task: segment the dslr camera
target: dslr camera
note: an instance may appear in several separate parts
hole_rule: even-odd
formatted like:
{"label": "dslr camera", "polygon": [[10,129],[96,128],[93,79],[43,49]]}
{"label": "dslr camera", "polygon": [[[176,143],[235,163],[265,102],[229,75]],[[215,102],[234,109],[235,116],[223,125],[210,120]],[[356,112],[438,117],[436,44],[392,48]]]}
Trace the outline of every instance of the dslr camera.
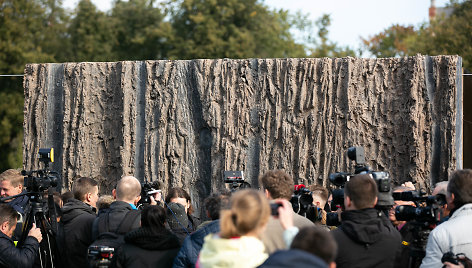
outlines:
{"label": "dslr camera", "polygon": [[249,188],[252,186],[247,182],[246,182],[244,178],[243,171],[224,171],[223,174],[223,179],[225,183],[229,185],[231,192],[233,192],[242,189]]}
{"label": "dslr camera", "polygon": [[[138,207],[140,207],[145,204],[150,204],[151,202],[151,196],[152,196],[156,193],[161,191],[160,189],[159,191],[160,185],[161,184],[157,181],[152,181],[154,182],[147,182],[141,183],[141,198],[138,203]],[[156,202],[157,202],[161,200],[156,200]]]}
{"label": "dslr camera", "polygon": [[308,209],[312,206],[313,200],[312,192],[303,184],[298,184],[300,185],[295,185],[294,190],[294,192],[290,200],[292,207],[294,211],[295,212],[303,216],[306,216],[306,213]]}

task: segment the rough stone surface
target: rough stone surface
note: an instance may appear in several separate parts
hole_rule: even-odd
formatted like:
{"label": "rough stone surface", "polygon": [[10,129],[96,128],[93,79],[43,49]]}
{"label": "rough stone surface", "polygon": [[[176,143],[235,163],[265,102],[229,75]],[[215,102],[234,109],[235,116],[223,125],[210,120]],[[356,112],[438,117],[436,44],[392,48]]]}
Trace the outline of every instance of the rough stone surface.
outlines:
{"label": "rough stone surface", "polygon": [[364,146],[367,162],[373,170],[388,170],[396,183],[413,180],[429,189],[430,183],[446,179],[449,173],[461,165],[461,106],[462,98],[460,84],[461,58],[456,56],[418,56],[413,57],[376,59],[362,59],[356,58],[207,60],[92,63],[28,64],[25,69],[24,168],[37,168],[36,151],[42,147],[55,147],[57,160],[52,167],[62,173],[63,187],[68,187],[76,176],[89,176],[100,180],[102,193],[109,191],[123,174],[133,174],[140,179],[162,181],[165,190],[172,186],[182,186],[190,192],[198,211],[200,201],[212,191],[223,187],[222,170],[243,170],[247,181],[258,188],[258,176],[270,169],[284,169],[293,176],[296,183],[328,185],[327,176],[336,171],[353,171],[353,165],[346,155],[346,149],[351,146]]}

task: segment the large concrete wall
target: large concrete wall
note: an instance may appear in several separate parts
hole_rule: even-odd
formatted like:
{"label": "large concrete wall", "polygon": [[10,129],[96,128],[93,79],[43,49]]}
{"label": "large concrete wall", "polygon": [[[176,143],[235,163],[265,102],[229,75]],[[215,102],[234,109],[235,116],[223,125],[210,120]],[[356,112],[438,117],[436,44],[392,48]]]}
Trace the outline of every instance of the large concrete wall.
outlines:
{"label": "large concrete wall", "polygon": [[353,164],[347,158],[345,151],[349,146],[365,146],[367,163],[375,170],[388,170],[396,183],[416,179],[424,188],[436,181],[443,180],[457,167],[461,167],[462,117],[461,58],[456,56],[418,57],[376,59],[342,58],[300,59],[272,59],[161,61],[93,63],[31,64],[25,67],[24,168],[37,168],[36,152],[39,147],[55,147],[57,160],[52,167],[63,174],[63,187],[68,187],[75,176],[89,176],[100,180],[103,192],[110,190],[123,174],[133,174],[140,179],[163,181],[164,188],[183,185],[191,194],[196,204],[213,190],[223,187],[222,170],[243,170],[248,181],[257,188],[257,177],[269,169],[284,169],[294,177],[295,182],[327,184],[328,174],[337,171],[352,171]]}

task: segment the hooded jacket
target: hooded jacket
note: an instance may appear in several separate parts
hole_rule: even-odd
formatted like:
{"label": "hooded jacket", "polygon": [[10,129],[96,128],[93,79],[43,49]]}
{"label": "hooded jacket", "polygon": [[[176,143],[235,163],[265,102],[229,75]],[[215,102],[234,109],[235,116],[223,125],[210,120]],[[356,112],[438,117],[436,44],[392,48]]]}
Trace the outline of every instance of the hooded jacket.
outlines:
{"label": "hooded jacket", "polygon": [[92,232],[92,224],[96,217],[95,210],[93,207],[77,199],[71,199],[66,203],[62,209],[63,213],[61,220],[63,227],[62,239],[63,243],[65,257],[63,258],[67,265],[67,267],[87,267],[88,263],[87,258],[87,253],[88,247],[93,241],[91,236]]}
{"label": "hooded jacket", "polygon": [[294,249],[288,250],[282,250],[274,252],[263,264],[258,267],[261,268],[283,268],[287,267],[308,268],[329,268],[325,261],[314,255],[308,252],[302,250]]}
{"label": "hooded jacket", "polygon": [[249,236],[243,236],[238,238],[224,239],[215,234],[211,234],[205,237],[204,242],[196,267],[206,268],[207,267],[223,267],[227,268],[234,267],[243,268],[256,267],[263,263],[269,256],[264,251],[264,245],[260,240],[255,237]]}
{"label": "hooded jacket", "polygon": [[116,267],[172,267],[173,261],[179,250],[180,245],[176,236],[168,230],[164,229],[160,230],[160,232],[155,232],[148,228],[143,227],[132,231],[125,235],[125,244],[119,248],[115,256],[116,258]]}
{"label": "hooded jacket", "polygon": [[338,268],[349,267],[355,268],[356,267],[393,267],[396,255],[401,245],[401,235],[383,213],[373,208],[346,211],[341,214],[342,219],[340,227],[332,231],[332,233],[338,245],[336,264]]}

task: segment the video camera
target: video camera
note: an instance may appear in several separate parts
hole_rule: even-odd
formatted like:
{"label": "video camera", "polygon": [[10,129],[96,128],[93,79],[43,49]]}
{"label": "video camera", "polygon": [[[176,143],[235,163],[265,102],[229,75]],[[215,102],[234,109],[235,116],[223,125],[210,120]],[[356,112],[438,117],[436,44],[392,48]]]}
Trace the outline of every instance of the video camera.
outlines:
{"label": "video camera", "polygon": [[251,186],[248,182],[246,182],[244,178],[243,171],[224,171],[223,174],[223,178],[224,182],[230,186],[231,193],[237,190],[248,188],[252,187]]}
{"label": "video camera", "polygon": [[91,267],[96,268],[105,268],[110,267],[114,253],[114,248],[106,246],[98,246],[94,245],[96,246],[90,246],[88,249],[88,257]]}
{"label": "video camera", "polygon": [[45,168],[41,170],[37,170],[27,171],[24,170],[20,173],[24,176],[24,186],[28,192],[41,192],[47,190],[52,187],[56,187],[58,184],[59,178],[58,180],[59,174],[56,172],[49,170],[49,163],[54,161],[54,152],[53,148],[43,149],[39,149],[38,153],[39,161],[44,163]]}
{"label": "video camera", "polygon": [[312,206],[313,200],[312,192],[303,184],[299,184],[294,186],[294,192],[292,196],[290,201],[292,205],[293,211],[301,215],[306,216],[306,213],[310,206]]}
{"label": "video camera", "polygon": [[[333,173],[329,175],[329,180],[331,183],[339,188],[332,190],[332,201],[330,205],[331,211],[335,211],[339,208],[344,209],[344,187],[346,183],[352,176],[360,174],[367,174],[371,176],[377,184],[378,190],[378,199],[376,208],[383,211],[387,211],[394,203],[391,187],[391,179],[389,173],[384,171],[373,171],[366,165],[364,149],[363,147],[350,147],[347,151],[347,155],[349,159],[355,161],[354,174],[342,172]],[[336,226],[340,224],[337,213],[333,212],[327,214],[327,225],[332,226]]]}
{"label": "video camera", "polygon": [[[161,191],[160,189],[159,191],[160,185],[159,181],[154,181],[152,182],[147,182],[141,183],[141,198],[138,203],[138,207],[140,207],[145,204],[150,204],[151,202],[151,196],[152,196],[156,193]],[[160,200],[156,200],[156,202],[158,201]]]}
{"label": "video camera", "polygon": [[395,216],[397,220],[402,221],[415,221],[421,225],[427,227],[432,224],[436,224],[440,220],[439,218],[440,214],[439,213],[440,205],[445,203],[444,196],[440,195],[434,196],[424,196],[426,192],[408,191],[404,192],[393,193],[394,200],[410,201],[414,202],[416,206],[408,205],[401,205],[395,208]]}

